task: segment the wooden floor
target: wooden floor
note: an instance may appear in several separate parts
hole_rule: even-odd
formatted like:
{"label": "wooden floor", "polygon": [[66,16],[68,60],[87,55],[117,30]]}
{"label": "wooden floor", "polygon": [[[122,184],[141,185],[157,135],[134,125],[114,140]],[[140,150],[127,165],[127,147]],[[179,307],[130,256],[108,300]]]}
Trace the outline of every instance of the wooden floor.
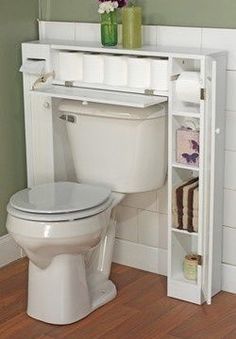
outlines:
{"label": "wooden floor", "polygon": [[49,325],[32,319],[25,314],[27,281],[27,261],[24,259],[9,265],[0,270],[0,338],[23,339],[42,338],[93,339],[97,338],[110,339],[115,338],[120,339],[133,338],[138,339],[149,338],[164,338],[168,339],[181,338],[216,338],[236,339],[236,296],[228,293],[221,293],[215,297],[212,306],[198,306],[166,297],[166,278],[161,276],[127,267],[113,264],[112,278],[118,289],[118,297],[113,301],[93,313],[83,320],[72,325],[62,326]]}

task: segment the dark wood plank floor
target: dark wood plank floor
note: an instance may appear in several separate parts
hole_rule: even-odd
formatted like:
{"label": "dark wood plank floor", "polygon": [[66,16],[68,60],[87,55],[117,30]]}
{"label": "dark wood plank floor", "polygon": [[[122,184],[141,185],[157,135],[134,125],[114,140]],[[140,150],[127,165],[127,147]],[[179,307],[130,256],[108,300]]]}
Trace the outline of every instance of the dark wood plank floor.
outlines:
{"label": "dark wood plank floor", "polygon": [[181,338],[208,338],[216,339],[220,338],[231,339],[236,339],[236,295],[222,292],[214,298],[212,306],[198,306],[166,297],[166,278],[158,275],[119,265],[113,265],[112,278],[118,288],[118,297],[113,301],[93,313],[81,321],[71,325],[61,326],[50,325],[32,319],[25,314],[27,281],[27,260],[23,259],[0,269],[0,338],[23,339],[42,338],[46,339],[55,338],[78,339],[93,339],[97,338],[110,339],[115,338],[120,339],[133,338],[138,339],[149,338],[164,338],[168,339]]}

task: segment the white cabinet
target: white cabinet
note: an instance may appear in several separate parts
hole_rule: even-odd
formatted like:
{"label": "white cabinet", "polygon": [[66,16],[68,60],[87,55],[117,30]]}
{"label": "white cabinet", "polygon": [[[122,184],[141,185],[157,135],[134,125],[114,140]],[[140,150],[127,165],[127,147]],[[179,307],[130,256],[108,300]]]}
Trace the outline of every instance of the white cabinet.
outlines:
{"label": "white cabinet", "polygon": [[[24,84],[28,185],[32,186],[36,184],[56,180],[55,172],[57,151],[54,140],[59,137],[53,133],[53,121],[58,103],[63,99],[79,100],[142,108],[168,101],[168,203],[169,207],[168,226],[168,296],[200,304],[204,302],[211,303],[211,297],[221,290],[221,240],[223,212],[224,134],[225,69],[226,59],[225,53],[205,50],[165,48],[147,46],[138,50],[126,50],[118,48],[101,48],[99,44],[69,41],[64,45],[51,41],[23,43],[23,62],[29,59],[46,60],[46,73],[55,72],[55,78],[42,82],[32,91],[32,86],[37,79],[36,76],[24,74]],[[199,177],[198,198],[198,220],[194,233],[187,228],[181,229],[175,224],[173,214],[173,196],[176,186],[193,177]],[[194,121],[199,128],[199,142],[200,148],[198,162],[191,158],[189,163],[179,162],[177,155],[176,131],[188,121]],[[194,254],[199,256],[196,280],[187,280],[184,275],[183,264],[185,255]],[[88,81],[88,60],[96,58],[97,65],[101,65],[99,81]],[[59,55],[63,56],[63,65],[70,64],[66,59],[66,53],[79,66],[76,78],[73,82],[73,70],[60,72]],[[116,83],[115,75],[104,73],[104,62],[108,62],[108,68],[116,66],[124,70],[124,77],[119,77]],[[144,71],[147,78],[141,78]],[[160,79],[155,78],[160,74]],[[135,81],[135,76],[140,79]]]}
{"label": "white cabinet", "polygon": [[[224,131],[225,67],[226,58],[217,54],[214,58],[207,56],[189,59],[172,57],[171,62],[171,77],[172,81],[169,100],[169,162],[168,166],[169,196],[168,200],[169,206],[169,216],[168,287],[169,296],[200,304],[204,302],[211,303],[211,297],[221,290],[221,253],[223,214],[224,147]],[[173,211],[175,200],[178,195],[175,187],[179,187],[193,177],[198,177],[198,205],[197,210],[198,216],[197,231],[193,232],[181,228],[180,223],[176,222]],[[190,119],[195,120],[199,128],[199,162],[198,166],[190,157],[189,164],[177,163],[176,156],[177,151],[176,140],[177,129]],[[193,103],[185,102],[183,98],[179,99],[176,89],[178,80],[181,76],[181,72],[198,72],[200,77],[199,102],[193,97]],[[183,267],[185,256],[191,254],[199,255],[196,280],[189,280],[185,279]]]}

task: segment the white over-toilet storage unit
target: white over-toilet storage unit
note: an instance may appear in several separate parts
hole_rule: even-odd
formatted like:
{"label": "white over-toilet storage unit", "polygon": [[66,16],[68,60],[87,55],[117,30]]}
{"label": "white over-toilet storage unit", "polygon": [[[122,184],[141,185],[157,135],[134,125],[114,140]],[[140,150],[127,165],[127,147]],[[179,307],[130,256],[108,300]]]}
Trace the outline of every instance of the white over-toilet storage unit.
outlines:
{"label": "white over-toilet storage unit", "polygon": [[[82,101],[85,105],[90,102],[138,108],[150,107],[161,102],[168,108],[168,198],[169,206],[168,231],[168,296],[200,304],[204,302],[211,303],[211,297],[221,290],[221,237],[223,213],[224,135],[224,112],[226,53],[216,51],[146,46],[137,50],[128,50],[120,48],[102,48],[99,43],[89,43],[74,41],[61,42],[56,40],[31,42],[23,44],[25,114],[28,180],[29,188],[34,185],[57,180],[56,166],[59,149],[55,144],[56,132],[52,130],[54,117],[57,112],[58,103],[65,99]],[[186,230],[180,230],[173,226],[172,215],[172,202],[173,186],[193,176],[199,176],[199,217],[198,232],[191,233]],[[176,163],[176,131],[182,124],[185,118],[195,119],[200,127],[200,149],[199,166],[192,166]],[[190,105],[178,97],[176,89],[178,80],[184,72],[188,71],[200,73],[200,85],[197,90],[199,99]],[[192,252],[199,255],[198,270],[198,277],[196,281],[185,280],[183,273],[183,262],[185,255]],[[27,64],[42,62],[41,76],[27,70]],[[61,122],[73,123],[73,115],[68,114],[60,115]]]}

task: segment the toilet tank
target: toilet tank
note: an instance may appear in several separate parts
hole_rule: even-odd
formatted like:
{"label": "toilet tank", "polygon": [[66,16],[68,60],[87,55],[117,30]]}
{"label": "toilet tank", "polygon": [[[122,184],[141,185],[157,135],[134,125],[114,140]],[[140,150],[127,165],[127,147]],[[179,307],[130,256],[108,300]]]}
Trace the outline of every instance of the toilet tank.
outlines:
{"label": "toilet tank", "polygon": [[157,105],[144,109],[119,106],[90,103],[83,103],[71,100],[64,100],[59,106],[62,115],[67,116],[67,131],[77,177],[78,181],[94,184],[102,184],[108,186],[114,191],[125,193],[143,192],[160,188],[164,184],[167,168],[167,122],[166,107],[163,105]]}

